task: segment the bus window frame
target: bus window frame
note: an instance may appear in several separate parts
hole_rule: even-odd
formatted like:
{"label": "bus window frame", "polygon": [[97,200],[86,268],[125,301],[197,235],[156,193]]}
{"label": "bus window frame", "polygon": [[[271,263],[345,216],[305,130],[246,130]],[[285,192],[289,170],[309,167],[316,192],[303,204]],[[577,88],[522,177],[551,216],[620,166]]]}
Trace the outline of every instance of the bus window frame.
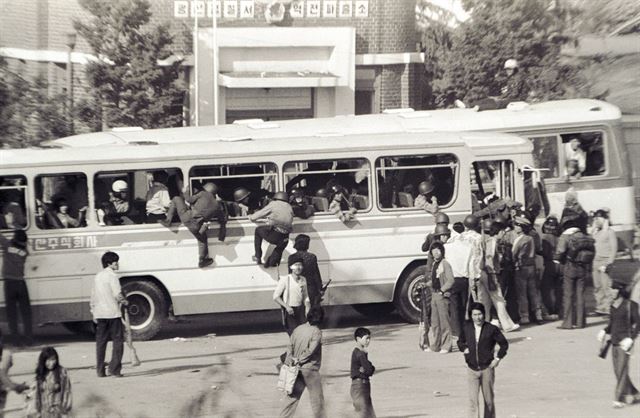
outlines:
{"label": "bus window frame", "polygon": [[[377,163],[380,159],[387,158],[399,158],[416,157],[417,153],[413,155],[383,155],[376,158],[375,172],[376,182],[376,203],[378,210],[385,213],[392,212],[409,212],[413,211],[418,212],[422,211],[426,213],[425,209],[413,206],[411,207],[398,207],[384,208],[380,205],[379,192],[380,183],[378,177],[378,171],[383,169],[396,170],[422,169],[425,168],[451,168],[452,164],[444,164],[422,165],[394,167],[393,168],[383,167],[378,167]],[[452,166],[456,168],[454,178],[454,189],[452,192],[451,199],[448,204],[443,206],[438,203],[438,211],[450,208],[456,203],[460,186],[460,173],[462,166],[459,156],[452,152],[445,152],[447,153],[442,153],[423,155],[419,154],[418,156],[424,156],[451,155],[456,159],[456,163]]]}
{"label": "bus window frame", "polygon": [[[494,159],[496,158],[492,157],[488,159],[475,159],[470,162],[470,185],[469,190],[473,193],[471,185],[471,178],[475,176],[475,172],[472,164],[479,163],[489,163],[491,162],[510,163],[510,167],[509,174],[511,185],[511,195],[507,196],[502,195],[498,195],[501,198],[509,198],[515,200],[517,194],[515,177],[517,173],[516,164],[515,160],[512,158]],[[499,179],[501,183],[500,187],[502,188],[504,184],[504,178]],[[483,189],[485,184],[483,183]]]}
{"label": "bus window frame", "polygon": [[[191,195],[193,192],[193,188],[192,181],[196,181],[221,179],[236,178],[254,178],[259,176],[259,174],[222,175],[214,176],[191,176],[192,170],[200,168],[226,168],[226,171],[229,172],[229,166],[244,166],[253,164],[256,165],[262,165],[271,164],[276,170],[272,173],[266,172],[262,173],[263,178],[266,176],[271,176],[275,177],[275,192],[278,192],[278,185],[280,185],[280,166],[274,161],[262,161],[258,162],[223,163],[218,164],[202,165],[203,164],[190,166],[188,172],[189,176],[188,179],[189,191]],[[248,220],[250,216],[229,216],[227,221],[237,221]],[[228,201],[219,199],[222,202],[230,202]]]}
{"label": "bus window frame", "polygon": [[[29,180],[26,175],[22,174],[9,174],[1,176],[5,178],[8,177],[19,177],[23,179],[26,185],[20,186],[0,186],[0,190],[17,189],[24,189],[25,215],[26,225],[20,229],[25,230],[29,230],[32,225],[31,218],[32,210],[31,210],[29,190]],[[5,228],[0,229],[0,233],[10,233],[15,231],[19,229]],[[2,209],[0,207],[0,212]]]}
{"label": "bus window frame", "polygon": [[517,132],[516,134],[525,137],[533,142],[535,138],[555,136],[557,148],[559,151],[555,161],[558,163],[559,176],[555,177],[544,177],[545,182],[556,183],[565,183],[564,174],[566,159],[564,153],[564,143],[562,139],[562,135],[577,135],[585,133],[599,133],[602,135],[605,169],[602,174],[585,176],[584,175],[579,179],[572,177],[570,180],[571,183],[575,182],[588,181],[592,179],[599,180],[610,176],[610,168],[611,164],[610,157],[610,146],[609,142],[613,139],[609,129],[605,126],[598,126],[596,127],[578,127],[575,129],[568,128],[560,130],[530,131]]}
{"label": "bus window frame", "polygon": [[[310,163],[327,162],[332,161],[338,163],[346,161],[352,161],[363,160],[368,164],[367,185],[369,193],[368,200],[368,207],[365,209],[357,209],[358,214],[370,213],[373,208],[372,183],[372,163],[370,159],[366,157],[350,157],[333,158],[329,157],[327,158],[308,160],[293,160],[285,161],[282,165],[282,183],[283,190],[286,189],[286,184],[288,183],[287,176],[292,175],[294,177],[301,174],[315,174],[338,173],[356,173],[362,169],[357,168],[353,169],[339,169],[304,171],[291,171],[285,171],[285,167],[289,164],[293,164],[295,168],[296,164],[304,163],[308,164]],[[319,215],[324,216],[333,215],[330,211],[315,211],[313,216]],[[329,206],[331,203],[329,200]]]}
{"label": "bus window frame", "polygon": [[[84,175],[86,183],[87,203],[87,209],[85,213],[85,226],[81,226],[69,228],[40,228],[35,222],[35,227],[40,231],[50,231],[73,230],[83,230],[90,227],[90,221],[89,214],[92,209],[90,187],[89,183],[90,175],[86,172],[77,171],[73,172],[63,172],[41,173],[37,174],[33,177],[34,187],[34,196],[33,194],[34,202],[37,199],[36,194],[37,191],[35,186],[40,178],[45,177],[58,177],[72,175]],[[50,203],[55,206],[55,201]],[[34,215],[37,216],[37,214],[34,210]]]}

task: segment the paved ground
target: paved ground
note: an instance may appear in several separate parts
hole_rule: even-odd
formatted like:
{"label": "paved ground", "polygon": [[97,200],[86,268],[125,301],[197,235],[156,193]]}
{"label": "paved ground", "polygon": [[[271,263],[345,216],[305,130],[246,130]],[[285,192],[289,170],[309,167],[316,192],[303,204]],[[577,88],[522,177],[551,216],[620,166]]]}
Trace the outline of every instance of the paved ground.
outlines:
{"label": "paved ground", "polygon": [[[274,364],[286,341],[286,334],[279,330],[277,312],[258,313],[198,317],[172,326],[156,340],[135,343],[143,365],[136,368],[125,365],[123,378],[96,379],[94,365],[94,345],[92,341],[68,334],[60,327],[41,328],[44,343],[53,345],[59,350],[62,364],[70,370],[73,384],[74,410],[77,416],[166,417],[186,416],[265,417],[278,416],[280,393],[275,388],[277,377]],[[394,315],[375,320],[364,318],[346,306],[329,310],[328,326],[324,333],[323,366],[325,396],[330,417],[349,416],[352,409],[349,394],[349,360],[353,344],[351,336],[356,326],[366,325],[374,332],[370,357],[378,369],[372,381],[374,406],[379,417],[463,417],[466,412],[466,367],[460,352],[448,354],[423,353],[418,348],[417,326],[405,324]],[[640,417],[640,405],[614,410],[610,407],[615,383],[610,357],[602,361],[596,355],[598,345],[594,337],[604,323],[603,319],[589,317],[587,329],[569,331],[556,329],[558,322],[528,327],[507,335],[511,345],[507,358],[498,367],[496,389],[498,417]],[[31,380],[39,347],[15,352],[12,376],[17,381]],[[20,417],[21,397],[10,393],[7,417]],[[639,385],[640,357],[636,351],[631,360],[634,380]],[[310,417],[308,399],[304,396],[298,412],[299,417]],[[125,360],[129,362],[129,353],[125,348]]]}

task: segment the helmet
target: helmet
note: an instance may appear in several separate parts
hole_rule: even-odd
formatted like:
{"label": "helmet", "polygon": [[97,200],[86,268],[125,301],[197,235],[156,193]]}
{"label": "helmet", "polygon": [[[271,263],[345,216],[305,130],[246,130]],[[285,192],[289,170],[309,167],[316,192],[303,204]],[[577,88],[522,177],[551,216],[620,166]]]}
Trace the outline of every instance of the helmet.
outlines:
{"label": "helmet", "polygon": [[120,192],[128,191],[128,187],[127,183],[123,180],[117,180],[113,182],[112,187],[113,192],[119,193]]}
{"label": "helmet", "polygon": [[317,197],[322,197],[327,198],[328,196],[327,190],[324,188],[320,188],[322,189],[318,189],[315,195]]}
{"label": "helmet", "polygon": [[216,184],[212,182],[206,182],[203,187],[206,190],[208,187],[210,192],[211,193],[215,195],[218,193],[218,188]]}
{"label": "helmet", "polygon": [[286,192],[285,192],[279,191],[281,192],[276,192],[273,197],[273,200],[279,200],[284,202],[288,202],[288,196]]}
{"label": "helmet", "polygon": [[291,190],[291,195],[294,197],[303,197],[304,195],[303,190],[299,188],[295,188]]}
{"label": "helmet", "polygon": [[438,224],[440,225],[436,225],[434,232],[434,235],[449,235],[452,233],[451,232],[446,225]]}
{"label": "helmet", "polygon": [[443,212],[438,212],[435,216],[435,220],[436,224],[439,224],[444,223],[449,224],[450,222],[450,220],[447,214]]}
{"label": "helmet", "polygon": [[467,215],[464,220],[463,223],[464,227],[468,228],[469,229],[477,229],[479,225],[479,219],[477,216],[473,215]]}
{"label": "helmet", "polygon": [[519,66],[517,60],[513,59],[507,59],[504,64],[504,69],[517,69]]}
{"label": "helmet", "polygon": [[494,226],[494,222],[492,219],[488,218],[487,218],[482,221],[482,230],[485,232],[490,232],[491,230]]}
{"label": "helmet", "polygon": [[435,187],[432,182],[428,181],[424,181],[419,184],[418,188],[421,195],[424,195],[432,191],[433,191],[434,187]]}
{"label": "helmet", "polygon": [[344,194],[345,191],[344,190],[343,186],[339,184],[336,184],[331,187],[331,192],[335,194],[340,193]]}
{"label": "helmet", "polygon": [[234,191],[233,196],[235,202],[240,202],[249,196],[251,192],[245,188],[243,187],[239,187],[241,188],[238,188]]}

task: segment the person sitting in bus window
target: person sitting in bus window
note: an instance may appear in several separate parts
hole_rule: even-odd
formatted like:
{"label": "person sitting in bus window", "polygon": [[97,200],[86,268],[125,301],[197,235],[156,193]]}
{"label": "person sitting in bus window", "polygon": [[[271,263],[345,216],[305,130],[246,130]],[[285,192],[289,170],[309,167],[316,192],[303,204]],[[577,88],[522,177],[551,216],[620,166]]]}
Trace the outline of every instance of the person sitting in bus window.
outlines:
{"label": "person sitting in bus window", "polygon": [[256,227],[254,237],[254,247],[255,253],[252,259],[258,264],[262,264],[262,241],[264,240],[276,246],[265,263],[265,267],[274,267],[279,265],[282,257],[282,254],[288,242],[289,236],[293,228],[293,209],[289,203],[289,199],[286,192],[278,192],[273,196],[273,200],[265,207],[249,216],[249,221],[264,224]]}
{"label": "person sitting in bus window", "polygon": [[4,201],[2,208],[2,227],[6,229],[21,229],[26,227],[27,222],[24,209],[21,203],[21,192],[16,189],[3,190],[2,196]]}
{"label": "person sitting in bus window", "polygon": [[[217,191],[217,186],[212,182],[208,182],[203,185],[203,190],[197,193],[187,197],[177,196],[173,198],[166,214],[166,218],[159,221],[164,227],[169,227],[174,215],[177,214],[181,221],[194,236],[198,242],[199,258],[199,267],[203,268],[213,264],[214,260],[209,255],[207,230],[209,221],[217,220],[220,225],[218,237],[219,241],[223,242],[226,237],[226,226],[227,218],[221,203],[216,199]],[[184,188],[182,192],[186,195],[188,192],[188,188]],[[188,202],[192,207],[187,207]]]}
{"label": "person sitting in bus window", "polygon": [[418,187],[419,195],[415,198],[414,203],[414,207],[423,209],[427,212],[433,214],[437,213],[439,208],[438,204],[438,200],[434,193],[435,187],[433,183],[433,179],[429,179],[420,183]]}
{"label": "person sitting in bus window", "polygon": [[331,188],[332,194],[330,199],[329,212],[335,215],[343,222],[347,222],[353,220],[357,211],[354,207],[351,206],[346,195],[346,191],[341,185],[337,184]]}
{"label": "person sitting in bus window", "polygon": [[298,188],[294,188],[291,192],[291,196],[289,202],[293,210],[294,216],[303,219],[307,219],[313,215],[315,211],[314,205],[310,205],[308,199],[304,195],[303,191]]}
{"label": "person sitting in bus window", "polygon": [[112,190],[109,194],[109,200],[101,202],[97,211],[99,225],[129,225],[134,224],[130,216],[134,215],[133,211],[130,207],[128,199],[128,184],[123,180],[117,180],[112,183]]}
{"label": "person sitting in bus window", "polygon": [[69,204],[65,198],[61,198],[56,200],[55,205],[56,211],[55,215],[59,221],[63,228],[75,228],[83,226],[85,222],[86,212],[88,208],[85,206],[79,209],[79,215],[77,219],[73,217],[69,214]]}
{"label": "person sitting in bus window", "polygon": [[166,171],[157,171],[153,173],[153,180],[151,186],[146,195],[146,217],[147,223],[155,223],[166,218],[166,214],[171,201],[168,188],[166,185],[168,178]]}
{"label": "person sitting in bus window", "polygon": [[565,175],[567,180],[572,177],[574,177],[579,180],[586,169],[586,152],[582,149],[580,140],[574,137],[569,142],[565,144]]}
{"label": "person sitting in bus window", "polygon": [[234,200],[238,205],[239,211],[236,215],[238,217],[246,217],[254,213],[258,206],[250,200],[251,193],[249,190],[243,187],[240,187],[235,190],[233,194]]}

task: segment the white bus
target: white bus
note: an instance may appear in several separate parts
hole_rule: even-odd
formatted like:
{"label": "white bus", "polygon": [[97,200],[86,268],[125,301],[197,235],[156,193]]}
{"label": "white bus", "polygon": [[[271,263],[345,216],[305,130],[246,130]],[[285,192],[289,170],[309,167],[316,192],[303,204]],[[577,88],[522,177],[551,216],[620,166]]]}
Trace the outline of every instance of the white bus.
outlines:
{"label": "white bus", "polygon": [[[63,322],[75,329],[91,318],[88,302],[94,275],[100,268],[100,257],[107,250],[120,254],[120,278],[131,305],[131,319],[137,339],[151,339],[160,329],[170,309],[177,315],[275,309],[271,296],[278,276],[286,273],[286,262],[277,268],[266,269],[252,262],[254,224],[238,215],[233,199],[233,190],[244,186],[257,196],[298,187],[311,199],[318,212],[308,219],[295,219],[292,237],[302,232],[311,236],[311,251],[317,254],[323,279],[333,279],[323,301],[327,305],[354,304],[360,309],[395,307],[407,321],[416,321],[419,315],[416,282],[423,274],[425,255],[420,246],[433,225],[434,216],[414,206],[394,204],[396,192],[409,202],[415,195],[419,182],[432,177],[441,209],[450,215],[452,222],[461,221],[472,209],[472,192],[479,187],[519,200],[540,195],[525,189],[525,177],[535,176],[532,143],[518,136],[500,133],[428,133],[412,132],[313,137],[196,142],[180,144],[152,144],[151,137],[162,143],[163,130],[157,130],[144,145],[125,145],[13,150],[0,150],[0,203],[3,209],[2,232],[10,236],[12,228],[26,228],[29,238],[26,278],[34,310],[34,322]],[[193,191],[210,179],[218,185],[220,198],[226,202],[230,215],[226,242],[218,242],[216,225],[210,229],[209,249],[216,261],[212,268],[198,269],[197,243],[185,227],[175,222],[170,229],[145,218],[145,199],[153,173],[161,173],[171,195],[177,195],[186,183]],[[328,203],[319,191],[331,182],[346,186],[358,211],[355,221],[345,223],[325,211]],[[113,184],[121,180],[128,184],[127,213],[115,224],[100,223],[97,213],[109,199]],[[62,227],[56,212],[65,203],[69,215],[76,218],[84,206],[87,215],[78,227]]]}
{"label": "white bus", "polygon": [[[320,136],[402,132],[446,131],[493,131],[514,133],[530,139],[534,146],[533,156],[536,167],[544,169],[542,173],[547,189],[551,213],[561,214],[564,203],[564,194],[571,186],[577,191],[580,203],[589,212],[604,207],[610,207],[612,227],[627,247],[632,248],[636,214],[631,164],[622,132],[621,111],[615,106],[605,102],[587,99],[574,99],[531,104],[520,102],[511,104],[507,109],[476,112],[470,109],[454,109],[427,111],[413,111],[409,109],[397,109],[382,115],[338,116],[334,118],[267,122],[256,120],[239,121],[236,125],[221,126],[213,130],[208,127],[154,131],[109,132],[74,136],[53,141],[59,145],[88,146],[103,143],[123,144],[150,141],[166,142],[223,141],[244,138],[277,138],[304,136]],[[580,178],[566,177],[565,172],[569,142],[576,138],[585,158],[585,167]]]}

